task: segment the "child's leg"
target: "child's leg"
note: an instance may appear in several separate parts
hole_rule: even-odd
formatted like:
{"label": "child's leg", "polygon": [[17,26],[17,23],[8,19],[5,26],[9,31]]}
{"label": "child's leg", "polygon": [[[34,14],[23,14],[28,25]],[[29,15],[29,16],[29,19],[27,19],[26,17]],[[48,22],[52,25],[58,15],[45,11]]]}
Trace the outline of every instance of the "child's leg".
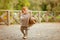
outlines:
{"label": "child's leg", "polygon": [[28,34],[28,29],[26,27],[24,31],[25,33],[24,39],[26,39]]}
{"label": "child's leg", "polygon": [[25,36],[29,35],[28,34],[28,29],[26,29],[25,32]]}
{"label": "child's leg", "polygon": [[27,37],[28,33],[28,28],[26,26],[25,31],[25,37]]}
{"label": "child's leg", "polygon": [[24,29],[21,25],[21,29],[20,29],[24,37],[25,34]]}
{"label": "child's leg", "polygon": [[24,40],[26,38],[27,38],[28,31],[27,27],[23,26],[25,27],[21,26],[21,31],[23,35]]}

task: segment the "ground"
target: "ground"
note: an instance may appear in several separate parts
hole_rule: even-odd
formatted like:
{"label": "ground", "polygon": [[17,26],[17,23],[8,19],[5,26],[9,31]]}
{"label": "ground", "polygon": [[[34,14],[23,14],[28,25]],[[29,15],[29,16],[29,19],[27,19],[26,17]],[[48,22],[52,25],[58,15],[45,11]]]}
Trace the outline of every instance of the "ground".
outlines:
{"label": "ground", "polygon": [[28,34],[28,38],[26,39],[22,39],[22,34],[20,30],[20,25],[9,25],[11,26],[4,25],[0,25],[0,40],[60,40],[60,23],[36,23],[36,24],[29,28]]}

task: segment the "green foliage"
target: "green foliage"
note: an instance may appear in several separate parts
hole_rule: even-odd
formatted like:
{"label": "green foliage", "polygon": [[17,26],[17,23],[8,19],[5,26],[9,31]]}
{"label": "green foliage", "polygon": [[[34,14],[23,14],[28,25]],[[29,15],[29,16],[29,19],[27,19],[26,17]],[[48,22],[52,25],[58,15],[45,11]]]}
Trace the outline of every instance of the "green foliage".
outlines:
{"label": "green foliage", "polygon": [[29,7],[30,5],[29,1],[27,0],[21,1],[23,0],[18,0],[18,2],[16,6],[15,5],[15,9],[20,10],[21,10],[22,7],[25,6]]}
{"label": "green foliage", "polygon": [[42,10],[43,11],[47,11],[46,7],[47,9],[47,5],[43,3],[41,6]]}
{"label": "green foliage", "polygon": [[0,0],[0,10],[4,10],[2,9],[8,10],[19,9],[19,10],[24,6],[29,6],[31,4],[27,1],[29,0],[23,0],[25,1],[21,0]]}
{"label": "green foliage", "polygon": [[60,1],[58,0],[42,0],[44,1],[40,0],[0,0],[0,10],[14,10],[12,9],[18,10],[22,10],[20,9],[24,6],[27,6],[29,9],[34,10],[41,10],[39,11],[43,10],[41,11],[47,11],[45,10],[50,11],[60,11]]}

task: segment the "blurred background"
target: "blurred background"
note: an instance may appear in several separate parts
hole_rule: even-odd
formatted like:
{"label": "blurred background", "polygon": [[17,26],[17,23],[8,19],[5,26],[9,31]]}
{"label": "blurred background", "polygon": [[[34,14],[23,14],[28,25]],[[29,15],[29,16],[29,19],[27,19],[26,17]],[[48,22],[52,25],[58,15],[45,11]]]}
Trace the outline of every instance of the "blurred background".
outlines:
{"label": "blurred background", "polygon": [[31,26],[28,34],[28,39],[26,40],[60,40],[60,0],[0,0],[0,40],[24,40],[22,38],[22,34],[20,30],[21,25],[20,24],[20,18],[21,10],[23,6],[27,6],[29,9],[29,11],[28,12],[32,14],[36,19],[38,23],[35,24]]}
{"label": "blurred background", "polygon": [[20,24],[20,16],[21,10],[23,6],[26,6],[30,9],[28,10],[32,10],[30,12],[32,13],[39,23],[46,22],[60,22],[60,0],[0,0],[0,24]]}

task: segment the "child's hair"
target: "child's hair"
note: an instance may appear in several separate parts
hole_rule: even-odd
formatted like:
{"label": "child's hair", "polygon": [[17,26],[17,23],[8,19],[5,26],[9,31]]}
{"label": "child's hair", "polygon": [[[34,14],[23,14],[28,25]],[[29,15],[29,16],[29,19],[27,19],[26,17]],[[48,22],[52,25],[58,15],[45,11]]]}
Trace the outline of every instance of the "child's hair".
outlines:
{"label": "child's hair", "polygon": [[22,6],[22,10],[26,10],[27,9],[28,11],[28,7],[24,6],[23,8]]}
{"label": "child's hair", "polygon": [[28,11],[28,7],[24,6],[23,8],[22,6],[22,14],[23,12],[24,11]]}

